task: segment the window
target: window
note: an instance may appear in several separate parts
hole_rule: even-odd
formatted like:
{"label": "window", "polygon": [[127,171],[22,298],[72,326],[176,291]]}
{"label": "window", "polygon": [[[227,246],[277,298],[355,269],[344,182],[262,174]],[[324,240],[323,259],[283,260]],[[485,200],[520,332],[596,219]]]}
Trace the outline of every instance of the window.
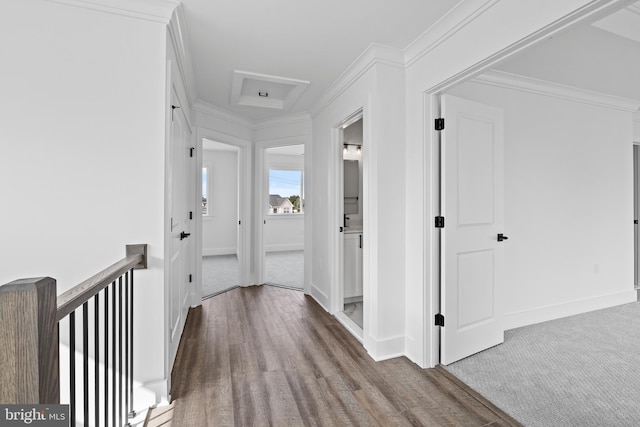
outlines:
{"label": "window", "polygon": [[272,215],[277,214],[296,214],[303,213],[304,209],[304,185],[303,178],[304,174],[302,170],[269,169],[269,204],[268,213]]}
{"label": "window", "polygon": [[203,166],[202,171],[202,216],[209,216],[208,189],[208,168]]}

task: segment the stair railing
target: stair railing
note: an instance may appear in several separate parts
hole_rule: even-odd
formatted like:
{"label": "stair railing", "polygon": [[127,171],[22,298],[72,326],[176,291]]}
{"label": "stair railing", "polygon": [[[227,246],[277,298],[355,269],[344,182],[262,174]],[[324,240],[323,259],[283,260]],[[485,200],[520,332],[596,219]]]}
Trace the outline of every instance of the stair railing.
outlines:
{"label": "stair railing", "polygon": [[[126,245],[126,257],[57,297],[56,280],[48,277],[16,280],[0,287],[0,404],[60,404],[61,381],[68,381],[71,426],[81,419],[85,426],[129,425],[130,418],[135,417],[133,398],[133,364],[134,346],[133,327],[134,269],[147,269],[147,244]],[[69,363],[69,378],[60,378],[60,325],[63,321],[68,329]],[[78,350],[76,344],[76,312],[81,316],[82,339]],[[76,363],[82,364],[82,382],[76,380]],[[82,394],[82,408],[77,407],[79,388]]]}

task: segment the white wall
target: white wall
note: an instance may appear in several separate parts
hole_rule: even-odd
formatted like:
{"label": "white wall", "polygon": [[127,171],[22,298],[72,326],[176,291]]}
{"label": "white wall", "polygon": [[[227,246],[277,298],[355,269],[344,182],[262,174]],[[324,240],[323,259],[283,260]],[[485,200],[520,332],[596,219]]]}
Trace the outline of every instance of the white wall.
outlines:
{"label": "white wall", "polygon": [[382,63],[370,62],[362,73],[334,98],[323,106],[313,119],[313,197],[307,205],[307,212],[312,209],[313,217],[312,232],[313,262],[311,282],[311,295],[330,311],[339,309],[340,302],[337,297],[339,255],[336,251],[339,239],[338,228],[342,221],[337,214],[340,201],[336,200],[337,166],[341,158],[342,143],[338,139],[337,128],[342,121],[359,110],[363,109],[364,141],[363,157],[364,243],[363,257],[364,319],[364,347],[376,360],[391,357],[404,352],[404,246],[405,218],[404,209],[395,209],[395,204],[387,203],[390,198],[405,200],[403,101],[404,74],[393,53],[373,45],[369,53],[380,51],[391,59]]}
{"label": "white wall", "polygon": [[437,183],[434,171],[437,135],[432,124],[437,112],[430,96],[424,95],[444,87],[446,81],[456,80],[457,76],[475,71],[496,61],[503,55],[521,49],[536,38],[531,36],[538,32],[542,35],[565,26],[565,17],[582,8],[595,8],[611,3],[623,3],[618,1],[604,1],[570,0],[562,1],[544,0],[533,2],[505,2],[470,0],[458,4],[455,9],[405,49],[406,71],[406,191],[408,195],[406,208],[406,299],[405,304],[406,336],[405,349],[407,357],[421,366],[433,366],[438,363],[438,332],[432,321],[440,306],[437,279],[437,257],[433,219],[437,213],[435,188]]}
{"label": "white wall", "polygon": [[472,83],[466,83],[448,92],[462,97],[502,108],[505,115],[505,233],[510,237],[505,247],[504,301],[506,329],[636,300],[633,281],[633,198],[632,117],[630,113],[550,97]]}
{"label": "white wall", "polygon": [[203,243],[203,256],[214,255],[237,254],[238,208],[238,153],[234,151],[203,150],[203,167],[209,167],[209,203],[210,215],[203,217],[202,227]]}
{"label": "white wall", "polygon": [[149,243],[149,270],[136,272],[135,379],[144,383],[164,380],[164,240],[163,225],[164,221],[166,25],[45,1],[27,0],[5,3],[0,18],[0,37],[3,41],[0,116],[0,193],[3,207],[0,211],[0,259],[0,284],[24,277],[50,276],[57,279],[59,294],[123,257],[126,243]]}

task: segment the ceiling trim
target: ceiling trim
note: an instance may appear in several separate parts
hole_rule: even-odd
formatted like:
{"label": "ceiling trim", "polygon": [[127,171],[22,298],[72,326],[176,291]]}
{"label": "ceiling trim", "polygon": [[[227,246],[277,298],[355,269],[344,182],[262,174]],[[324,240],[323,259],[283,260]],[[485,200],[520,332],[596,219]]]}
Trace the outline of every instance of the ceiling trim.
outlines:
{"label": "ceiling trim", "polygon": [[193,110],[219,119],[224,121],[244,127],[248,129],[254,129],[254,123],[235,114],[202,100],[198,99],[193,106]]}
{"label": "ceiling trim", "polygon": [[405,61],[406,67],[410,66],[479,17],[501,0],[469,0],[460,2],[419,36],[404,49]]}
{"label": "ceiling trim", "polygon": [[168,24],[174,10],[180,3],[178,0],[47,0],[51,2],[64,4],[92,10],[115,14],[158,23]]}
{"label": "ceiling trim", "polygon": [[314,117],[322,111],[369,70],[372,66],[380,64],[396,67],[404,68],[404,56],[401,50],[391,47],[375,43],[372,43],[337,79],[322,96],[318,102],[311,108],[311,116]]}
{"label": "ceiling trim", "polygon": [[168,24],[168,31],[177,60],[177,64],[186,94],[189,106],[192,107],[197,99],[197,91],[195,85],[195,76],[188,43],[188,35],[182,5],[179,5],[175,10],[173,17]]}
{"label": "ceiling trim", "polygon": [[584,89],[552,82],[515,74],[495,70],[491,70],[472,79],[471,82],[516,90],[524,92],[547,96],[608,108],[630,112],[634,112],[640,110],[640,100],[636,100],[614,96]]}
{"label": "ceiling trim", "polygon": [[305,112],[300,113],[296,113],[265,120],[255,123],[254,128],[258,130],[295,124],[298,123],[311,123],[311,117],[309,113]]}

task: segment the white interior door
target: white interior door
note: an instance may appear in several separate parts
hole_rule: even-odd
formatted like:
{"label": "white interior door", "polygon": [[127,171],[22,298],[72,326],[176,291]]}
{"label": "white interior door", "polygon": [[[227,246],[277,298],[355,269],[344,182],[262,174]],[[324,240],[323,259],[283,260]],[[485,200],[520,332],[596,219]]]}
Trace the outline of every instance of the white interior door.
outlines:
{"label": "white interior door", "polygon": [[446,124],[442,134],[442,211],[445,218],[445,226],[442,231],[441,308],[445,323],[441,330],[441,363],[446,365],[503,342],[504,336],[500,298],[502,290],[503,251],[505,242],[499,241],[498,234],[504,232],[503,157],[503,115],[502,110],[444,94],[441,98],[441,110]]}
{"label": "white interior door", "polygon": [[176,98],[174,96],[171,124],[171,134],[168,160],[169,186],[168,203],[170,207],[170,238],[168,243],[170,247],[169,284],[170,343],[171,357],[175,357],[189,304],[189,275],[193,273],[191,255],[191,241],[190,236],[191,230],[189,214],[191,209],[188,204],[194,195],[190,195],[191,188],[189,180],[189,172],[193,167],[190,156],[188,144],[189,133],[184,116]]}

